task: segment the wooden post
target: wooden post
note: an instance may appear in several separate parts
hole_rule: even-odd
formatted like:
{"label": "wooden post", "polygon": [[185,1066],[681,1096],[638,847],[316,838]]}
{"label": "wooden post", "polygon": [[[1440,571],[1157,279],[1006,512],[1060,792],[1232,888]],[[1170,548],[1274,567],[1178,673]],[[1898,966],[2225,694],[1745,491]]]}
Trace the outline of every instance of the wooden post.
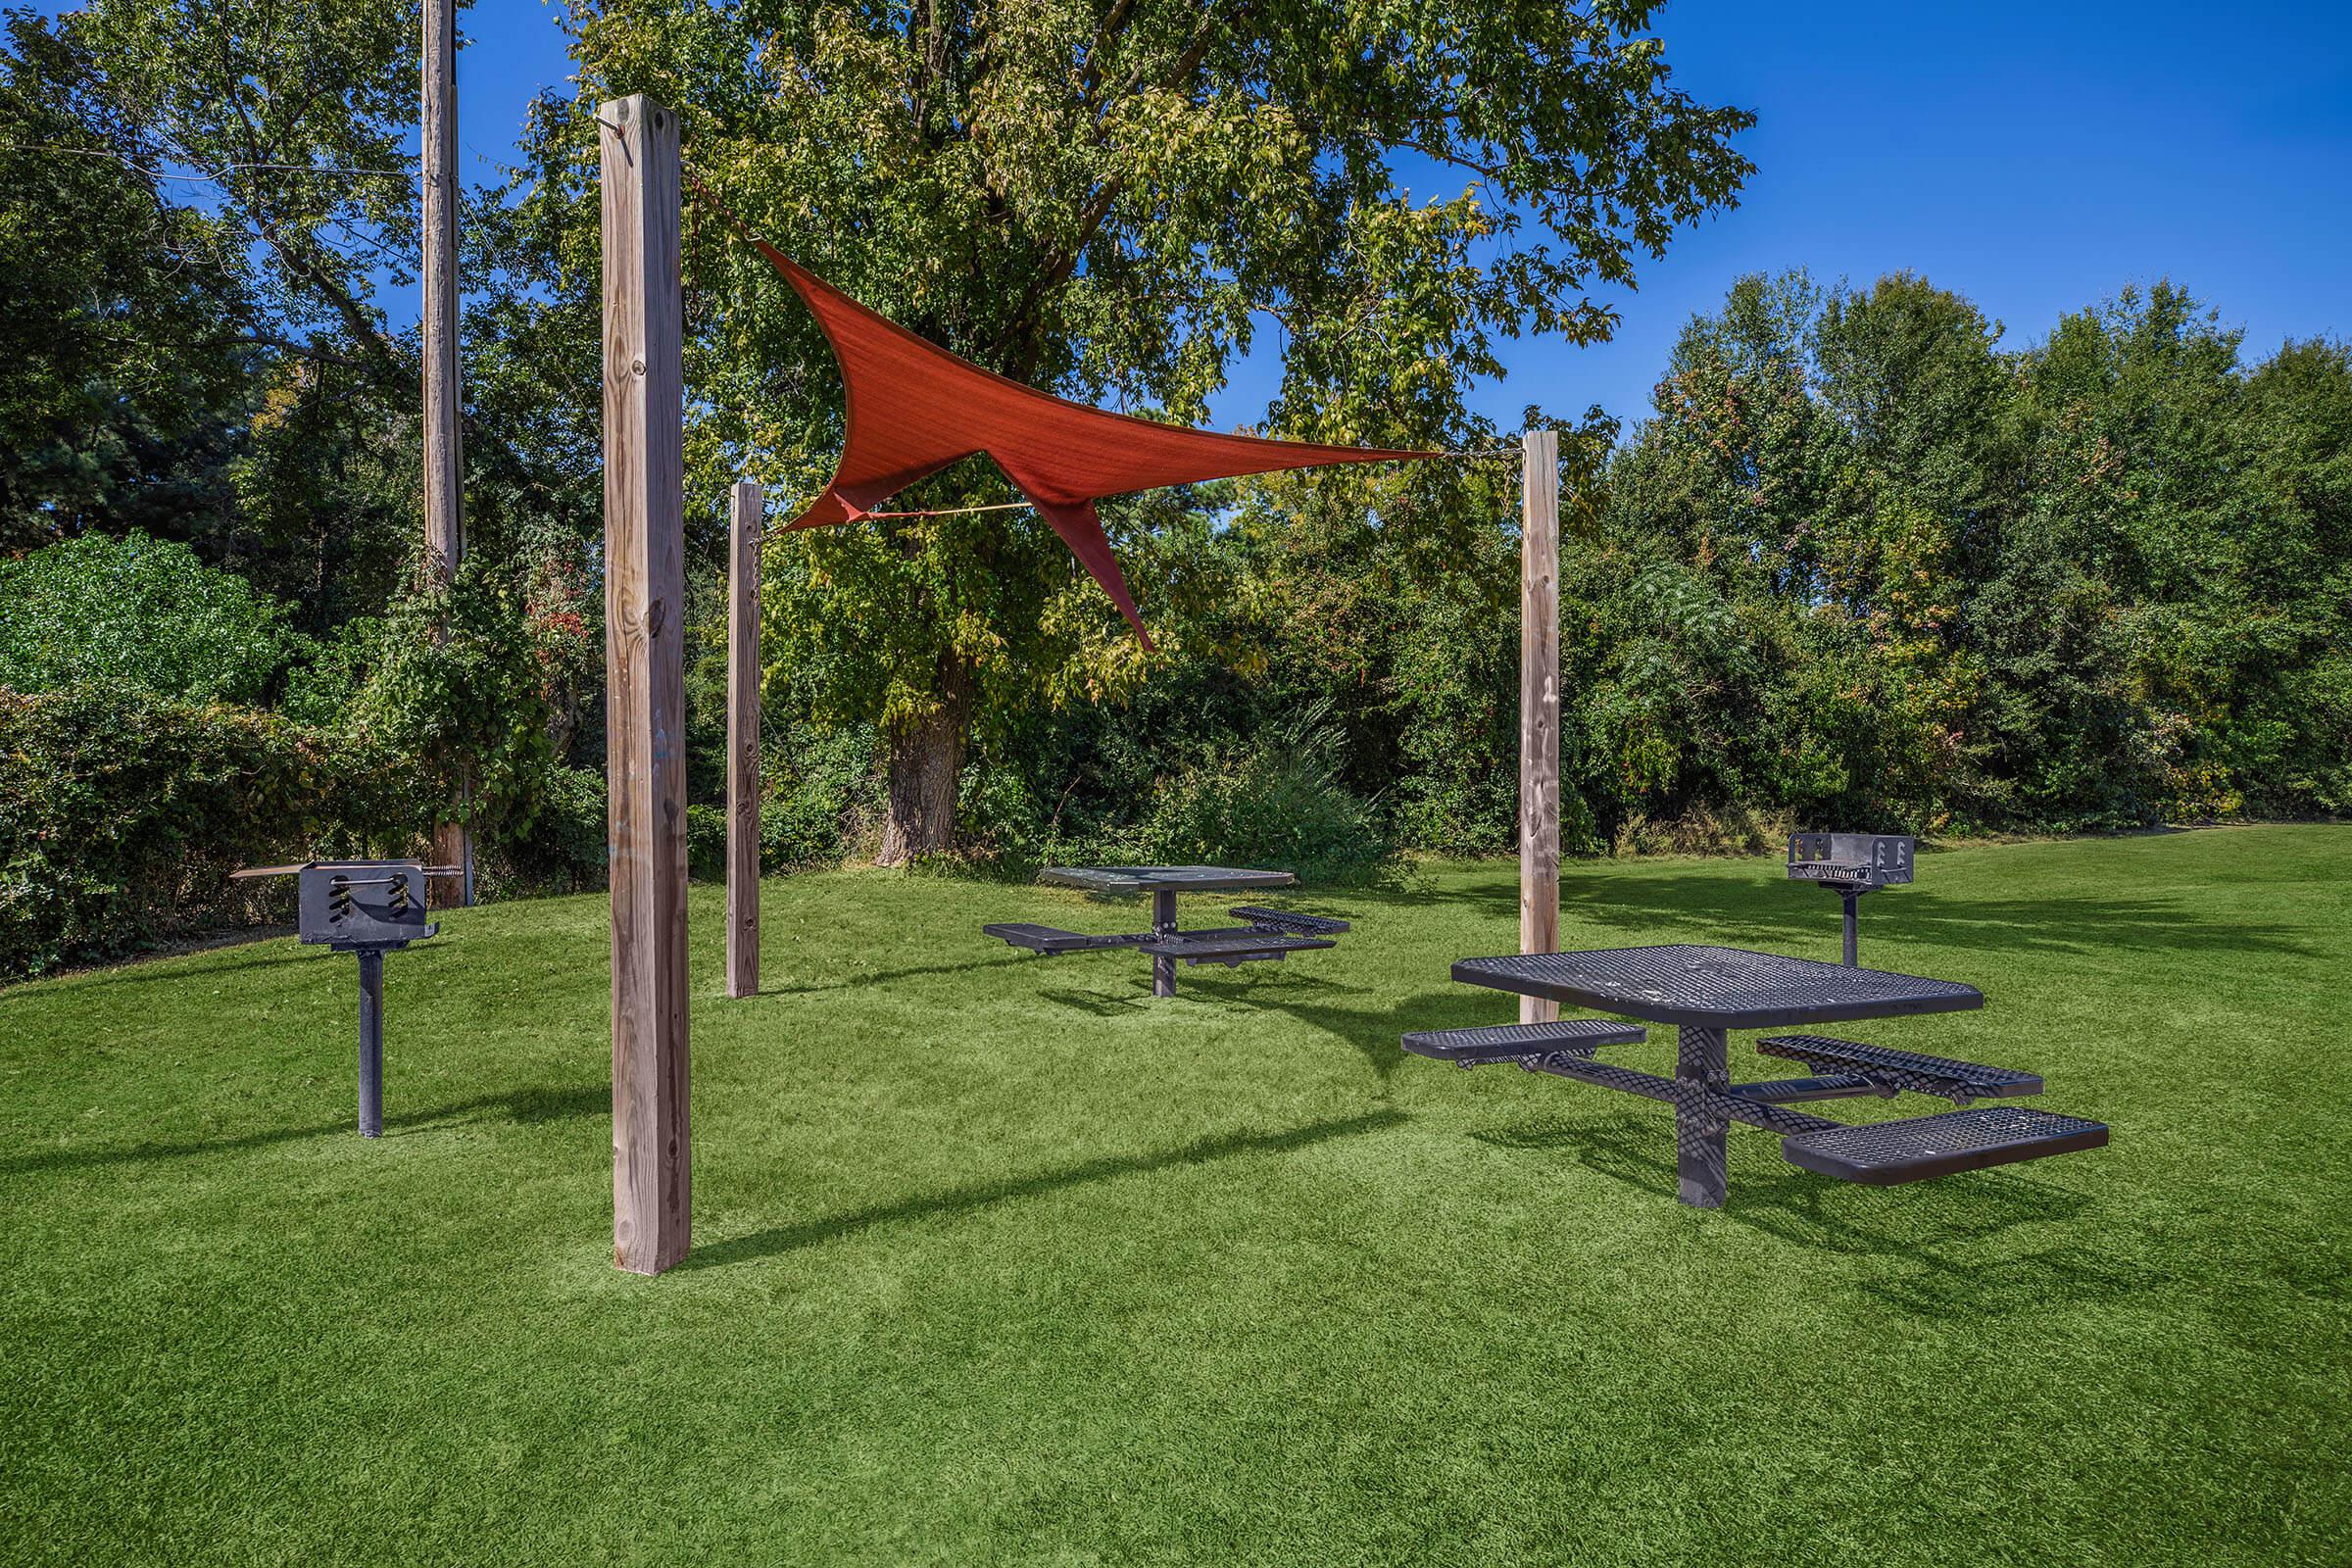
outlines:
{"label": "wooden post", "polygon": [[760,823],[761,691],[760,649],[760,583],[762,494],[759,483],[737,482],[730,495],[730,554],[728,652],[728,776],[726,993],[738,1000],[758,994],[760,963]]}
{"label": "wooden post", "polygon": [[[428,570],[444,585],[454,578],[463,558],[461,400],[456,228],[457,103],[454,82],[457,0],[423,0],[421,69],[421,265],[422,416],[425,538]],[[441,906],[472,904],[471,836],[463,823],[443,822],[435,826],[432,851],[435,863],[459,868],[455,876],[433,879],[432,898]]]}
{"label": "wooden post", "polygon": [[686,891],[687,858],[682,673],[683,434],[679,126],[674,111],[638,95],[601,105],[608,711],[615,1263],[622,1269],[654,1275],[682,1260],[689,1249],[689,1150]]}
{"label": "wooden post", "polygon": [[[1553,429],[1527,432],[1523,444],[1521,766],[1521,952],[1529,954],[1557,951],[1559,936],[1559,787],[1558,435]],[[1552,1022],[1560,1015],[1557,1002],[1522,997],[1520,1014],[1522,1023]]]}

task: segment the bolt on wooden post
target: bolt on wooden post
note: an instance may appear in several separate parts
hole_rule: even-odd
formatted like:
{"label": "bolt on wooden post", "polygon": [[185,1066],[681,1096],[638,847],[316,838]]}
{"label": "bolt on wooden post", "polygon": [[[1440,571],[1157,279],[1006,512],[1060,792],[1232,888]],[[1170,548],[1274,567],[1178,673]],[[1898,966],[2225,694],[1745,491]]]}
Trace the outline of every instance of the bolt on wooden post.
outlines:
{"label": "bolt on wooden post", "polygon": [[726,994],[735,1000],[756,995],[760,985],[760,831],[761,697],[760,652],[760,581],[762,492],[759,483],[737,482],[730,496],[730,556],[728,646],[728,800],[726,860]]}
{"label": "bolt on wooden post", "polygon": [[638,95],[601,104],[608,720],[615,1263],[632,1273],[659,1274],[687,1255],[690,1234],[687,972],[687,859],[683,714],[683,497],[679,126],[674,111]]}
{"label": "bolt on wooden post", "polygon": [[[1559,751],[1560,729],[1558,569],[1558,436],[1555,430],[1528,431],[1523,443],[1521,752],[1520,764],[1521,953],[1556,952],[1559,940]],[[1555,1022],[1560,1011],[1556,1001],[1522,997],[1519,1015],[1522,1023]]]}

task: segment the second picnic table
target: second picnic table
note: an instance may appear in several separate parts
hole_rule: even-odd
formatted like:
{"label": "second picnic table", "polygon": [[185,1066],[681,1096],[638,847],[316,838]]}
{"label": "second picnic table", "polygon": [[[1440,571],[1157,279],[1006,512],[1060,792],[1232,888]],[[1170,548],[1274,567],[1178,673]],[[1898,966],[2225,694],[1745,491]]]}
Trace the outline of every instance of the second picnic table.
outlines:
{"label": "second picnic table", "polygon": [[1679,1030],[1678,1052],[1672,1079],[1593,1059],[1597,1049],[1642,1043],[1644,1031],[1598,1019],[1424,1032],[1404,1036],[1407,1051],[1468,1066],[1511,1060],[1535,1070],[1667,1102],[1674,1105],[1679,1196],[1691,1206],[1718,1207],[1726,1196],[1728,1126],[1735,1120],[1782,1134],[1784,1157],[1818,1173],[1871,1184],[1890,1184],[2102,1146],[2109,1131],[2103,1124],[2027,1107],[1979,1106],[1894,1122],[1848,1125],[1788,1108],[1788,1102],[1908,1091],[1939,1096],[1967,1108],[1974,1101],[2040,1093],[2040,1075],[1802,1033],[1761,1040],[1761,1054],[1808,1063],[1813,1077],[1741,1084],[1730,1082],[1727,1045],[1732,1030],[1787,1028],[1974,1009],[1984,1002],[1977,988],[1955,982],[1726,947],[1672,946],[1467,958],[1452,964],[1455,981],[1587,1006]]}
{"label": "second picnic table", "polygon": [[1245,906],[1228,912],[1250,924],[1190,931],[1178,929],[1176,901],[1179,893],[1226,893],[1295,886],[1297,878],[1287,871],[1191,865],[1150,866],[1047,867],[1038,874],[1041,881],[1102,894],[1150,894],[1153,915],[1150,932],[1096,936],[1033,924],[992,924],[983,927],[984,933],[1044,956],[1123,947],[1140,949],[1152,958],[1153,996],[1174,996],[1176,962],[1235,964],[1284,956],[1290,952],[1334,947],[1332,937],[1348,930],[1348,922],[1285,911]]}

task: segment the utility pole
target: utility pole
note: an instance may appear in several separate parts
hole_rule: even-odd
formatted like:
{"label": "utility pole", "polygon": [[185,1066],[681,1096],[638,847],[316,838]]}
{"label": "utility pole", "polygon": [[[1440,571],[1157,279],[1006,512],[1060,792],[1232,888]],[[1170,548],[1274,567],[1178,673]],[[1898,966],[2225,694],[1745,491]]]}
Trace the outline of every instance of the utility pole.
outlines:
{"label": "utility pole", "polygon": [[[422,252],[421,263],[422,401],[425,534],[428,569],[443,586],[453,581],[463,559],[461,397],[458,355],[459,321],[456,229],[457,103],[454,79],[457,0],[423,0],[421,86]],[[461,868],[458,877],[437,879],[436,900],[441,905],[473,903],[473,864],[470,832],[462,822],[442,822],[435,827],[432,858],[436,864]]]}

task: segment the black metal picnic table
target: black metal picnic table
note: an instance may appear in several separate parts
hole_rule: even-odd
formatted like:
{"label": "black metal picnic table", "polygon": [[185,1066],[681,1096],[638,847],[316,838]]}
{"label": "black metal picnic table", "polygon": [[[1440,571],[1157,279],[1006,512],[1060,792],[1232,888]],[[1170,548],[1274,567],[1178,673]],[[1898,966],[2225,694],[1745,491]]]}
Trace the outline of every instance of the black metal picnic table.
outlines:
{"label": "black metal picnic table", "polygon": [[1137,949],[1152,956],[1154,997],[1174,996],[1176,962],[1237,965],[1241,962],[1282,958],[1292,952],[1334,947],[1333,937],[1349,929],[1348,921],[1245,906],[1228,911],[1249,924],[1184,932],[1177,927],[1177,894],[1234,892],[1295,886],[1296,876],[1287,871],[1188,865],[1160,866],[1048,867],[1039,873],[1039,880],[1100,894],[1150,894],[1153,927],[1148,932],[1097,936],[1032,924],[1007,923],[983,926],[984,933],[1044,956],[1124,947]]}
{"label": "black metal picnic table", "polygon": [[1814,1077],[1735,1085],[1728,1078],[1728,1034],[1735,1029],[1786,1028],[1973,1009],[1984,1004],[1978,989],[1961,983],[1734,948],[1680,945],[1471,958],[1452,964],[1454,980],[1678,1028],[1679,1047],[1673,1079],[1594,1060],[1597,1049],[1642,1041],[1644,1031],[1596,1019],[1430,1032],[1404,1036],[1406,1050],[1468,1066],[1509,1060],[1534,1070],[1657,1099],[1675,1105],[1678,1184],[1684,1203],[1714,1208],[1726,1199],[1728,1127],[1734,1120],[1781,1133],[1785,1157],[1823,1174],[1881,1186],[2104,1145],[2108,1129],[2098,1123],[2021,1106],[1984,1106],[1879,1124],[1851,1125],[1790,1109],[1787,1102],[1912,1091],[1941,1096],[1966,1108],[1976,1100],[2040,1093],[2042,1081],[2034,1074],[1805,1034],[1764,1039],[1757,1047],[1764,1054],[1807,1062]]}

